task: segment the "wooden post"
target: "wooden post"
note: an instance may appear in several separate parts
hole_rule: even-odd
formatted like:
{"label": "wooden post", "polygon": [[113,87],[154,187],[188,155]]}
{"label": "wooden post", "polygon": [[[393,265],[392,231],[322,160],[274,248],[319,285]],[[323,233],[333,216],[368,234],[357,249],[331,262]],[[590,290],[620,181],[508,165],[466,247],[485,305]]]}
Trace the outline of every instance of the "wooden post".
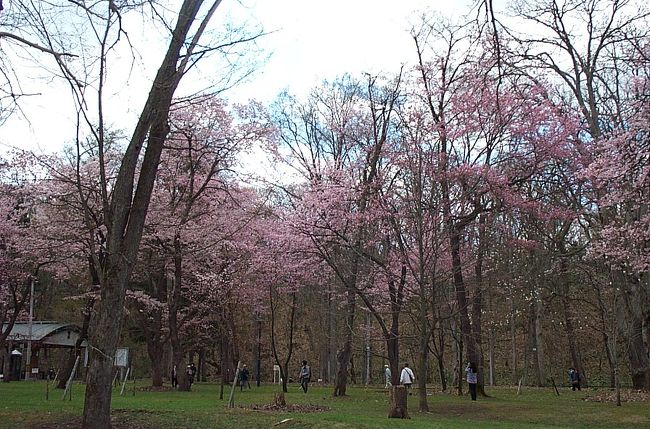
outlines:
{"label": "wooden post", "polygon": [[234,408],[234,393],[240,370],[241,366],[241,361],[238,361],[237,367],[235,373],[235,374],[231,388],[231,390],[229,398],[228,408]]}
{"label": "wooden post", "polygon": [[406,419],[410,418],[408,414],[407,405],[408,392],[406,386],[391,386],[389,389],[389,411],[388,418],[399,418]]}
{"label": "wooden post", "polygon": [[519,379],[518,387],[517,391],[517,395],[519,395],[521,390],[521,388],[523,377]]}
{"label": "wooden post", "polygon": [[130,369],[130,366],[127,370],[126,375],[123,381],[122,387],[120,393],[121,397],[124,393],[125,387],[127,383],[131,367]]}
{"label": "wooden post", "polygon": [[74,364],[73,369],[67,381],[62,400],[64,400],[67,394],[70,393],[70,401],[72,395],[71,391],[71,387],[73,380],[74,376],[75,377],[80,358],[80,356],[77,356]]}
{"label": "wooden post", "polygon": [[560,396],[560,394],[553,377],[550,377],[551,381],[557,395],[558,396]]}

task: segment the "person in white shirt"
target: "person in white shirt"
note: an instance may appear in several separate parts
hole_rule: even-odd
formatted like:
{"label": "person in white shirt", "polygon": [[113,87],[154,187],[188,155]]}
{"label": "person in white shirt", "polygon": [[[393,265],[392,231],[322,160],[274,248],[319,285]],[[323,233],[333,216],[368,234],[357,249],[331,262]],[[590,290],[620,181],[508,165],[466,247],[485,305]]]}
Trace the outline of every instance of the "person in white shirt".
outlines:
{"label": "person in white shirt", "polygon": [[387,388],[392,385],[391,380],[392,374],[389,365],[385,365],[384,367],[385,383],[385,388]]}
{"label": "person in white shirt", "polygon": [[400,383],[406,387],[408,389],[410,389],[411,385],[415,380],[415,377],[413,372],[409,367],[407,363],[405,363],[400,375]]}
{"label": "person in white shirt", "polygon": [[469,388],[472,401],[476,401],[477,395],[477,370],[476,366],[473,362],[469,362],[466,367],[465,371],[467,375],[467,381]]}

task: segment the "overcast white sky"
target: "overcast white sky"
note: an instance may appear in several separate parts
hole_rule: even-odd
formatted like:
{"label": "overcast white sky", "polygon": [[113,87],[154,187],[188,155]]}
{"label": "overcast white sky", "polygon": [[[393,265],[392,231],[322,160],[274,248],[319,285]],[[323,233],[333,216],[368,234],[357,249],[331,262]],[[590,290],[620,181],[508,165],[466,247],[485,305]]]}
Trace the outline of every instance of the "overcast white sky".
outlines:
{"label": "overcast white sky", "polygon": [[[443,4],[429,0],[273,0],[224,0],[215,19],[220,19],[226,14],[243,17],[249,15],[251,21],[258,21],[266,31],[276,31],[260,40],[259,44],[271,57],[251,78],[226,94],[232,102],[245,101],[252,97],[267,103],[285,88],[296,94],[304,93],[325,79],[332,79],[346,72],[356,75],[365,72],[397,71],[401,63],[413,61],[413,47],[408,30],[423,11],[429,8],[448,16],[464,14],[469,11],[472,0],[448,0]],[[0,127],[0,152],[12,146],[33,149],[46,152],[57,151],[74,138],[74,118],[71,112],[69,94],[64,84],[49,83],[41,96],[29,99],[23,105],[31,121],[15,116]],[[114,126],[129,133],[149,88],[146,67],[150,67],[152,74],[157,66],[156,58],[148,59],[147,52],[143,52],[143,60],[142,69],[136,67],[127,81],[127,71],[118,81],[109,102]]]}

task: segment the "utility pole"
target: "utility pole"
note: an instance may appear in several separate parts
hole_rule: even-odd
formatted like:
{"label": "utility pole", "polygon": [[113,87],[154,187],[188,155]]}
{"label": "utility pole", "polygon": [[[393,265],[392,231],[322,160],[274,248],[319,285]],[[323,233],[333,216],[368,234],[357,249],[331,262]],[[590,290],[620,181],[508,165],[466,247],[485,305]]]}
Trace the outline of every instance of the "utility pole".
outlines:
{"label": "utility pole", "polygon": [[31,277],[30,282],[30,297],[29,310],[28,327],[28,331],[27,352],[26,359],[25,380],[29,380],[31,372],[31,365],[32,343],[32,336],[33,332],[32,328],[33,320],[34,293],[34,279],[35,278]]}

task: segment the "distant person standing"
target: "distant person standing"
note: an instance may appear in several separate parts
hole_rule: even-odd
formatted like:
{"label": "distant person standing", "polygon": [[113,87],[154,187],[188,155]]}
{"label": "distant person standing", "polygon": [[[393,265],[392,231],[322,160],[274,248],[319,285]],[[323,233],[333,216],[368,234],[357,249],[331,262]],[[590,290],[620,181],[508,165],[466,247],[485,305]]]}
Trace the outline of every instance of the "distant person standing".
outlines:
{"label": "distant person standing", "polygon": [[[409,367],[408,363],[405,363],[400,375],[400,383],[403,385],[409,390],[412,384],[415,380],[415,377],[413,372]],[[409,391],[409,395],[411,394]]]}
{"label": "distant person standing", "polygon": [[390,365],[384,365],[385,386],[385,389],[391,386],[392,386],[391,378],[392,376],[391,370],[389,366]]}
{"label": "distant person standing", "polygon": [[246,365],[247,364],[244,364],[239,374],[240,387],[240,391],[243,390],[244,386],[247,385],[250,390],[251,388],[249,381],[249,371]]}
{"label": "distant person standing", "polygon": [[303,359],[301,368],[299,374],[299,379],[300,385],[305,394],[306,392],[307,394],[308,387],[311,377],[311,369],[306,360],[304,360]]}
{"label": "distant person standing", "polygon": [[569,377],[573,392],[577,389],[577,390],[581,391],[580,380],[580,375],[579,371],[571,367],[568,372],[569,373]]}
{"label": "distant person standing", "polygon": [[172,388],[176,388],[178,384],[177,368],[176,365],[174,365],[171,372],[171,380]]}
{"label": "distant person standing", "polygon": [[466,375],[466,379],[468,384],[472,402],[477,400],[477,370],[476,366],[473,362],[469,362],[465,369]]}
{"label": "distant person standing", "polygon": [[193,364],[188,364],[186,370],[186,374],[190,388],[194,382],[194,378],[195,374],[194,369],[195,369]]}

